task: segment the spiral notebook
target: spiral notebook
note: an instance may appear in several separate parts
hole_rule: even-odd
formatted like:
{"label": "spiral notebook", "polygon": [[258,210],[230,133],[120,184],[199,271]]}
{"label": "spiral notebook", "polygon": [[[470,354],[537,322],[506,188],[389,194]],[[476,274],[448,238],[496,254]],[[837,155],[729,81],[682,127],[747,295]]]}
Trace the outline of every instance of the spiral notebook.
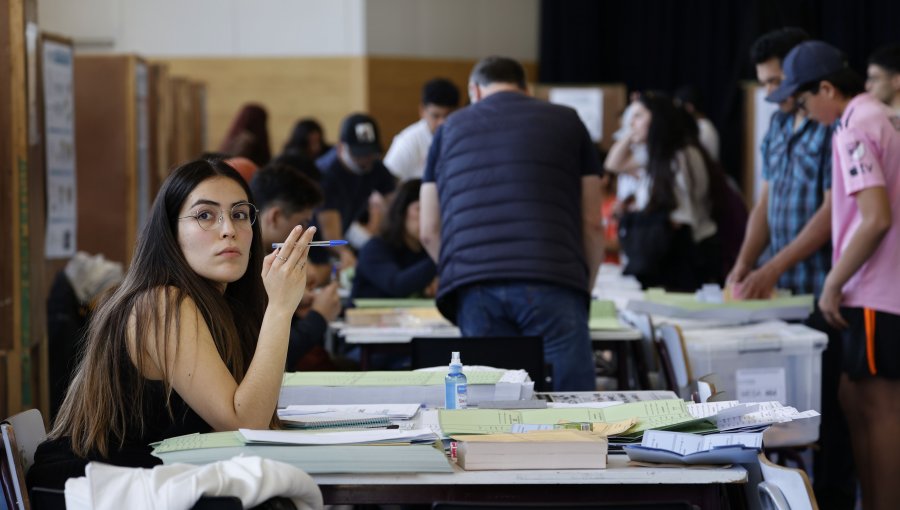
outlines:
{"label": "spiral notebook", "polygon": [[372,414],[353,412],[326,412],[314,414],[282,417],[281,420],[288,428],[309,429],[357,428],[373,428],[390,426],[391,422],[389,416],[378,414]]}

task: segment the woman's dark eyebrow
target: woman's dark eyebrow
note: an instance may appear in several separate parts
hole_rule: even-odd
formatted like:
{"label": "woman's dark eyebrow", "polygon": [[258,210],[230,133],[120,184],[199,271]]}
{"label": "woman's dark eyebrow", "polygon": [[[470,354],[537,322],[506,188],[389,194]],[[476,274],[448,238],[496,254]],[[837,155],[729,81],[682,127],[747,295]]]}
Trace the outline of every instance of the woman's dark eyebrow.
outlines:
{"label": "woman's dark eyebrow", "polygon": [[[199,199],[193,203],[189,208],[192,208],[198,205],[210,205],[219,206],[219,203],[208,199]],[[235,205],[249,203],[247,199],[243,199],[238,201],[231,204],[233,208]]]}
{"label": "woman's dark eyebrow", "polygon": [[199,199],[193,203],[190,207],[191,208],[192,208],[198,205],[213,205],[217,206],[221,205],[217,202],[211,200],[205,199]]}

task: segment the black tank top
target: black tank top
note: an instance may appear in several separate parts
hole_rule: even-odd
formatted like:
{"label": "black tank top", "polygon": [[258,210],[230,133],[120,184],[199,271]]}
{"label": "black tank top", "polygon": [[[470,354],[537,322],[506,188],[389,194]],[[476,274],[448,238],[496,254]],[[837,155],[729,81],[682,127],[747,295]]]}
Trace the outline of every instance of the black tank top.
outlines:
{"label": "black tank top", "polygon": [[[126,438],[121,448],[117,439],[109,438],[109,454],[106,458],[93,451],[85,458],[77,456],[72,449],[70,436],[47,440],[39,445],[35,453],[34,463],[27,473],[27,486],[63,489],[67,478],[83,476],[87,462],[98,461],[116,465],[134,467],[150,467],[161,464],[161,460],[151,455],[152,448],[148,444],[169,438],[192,433],[208,433],[213,429],[198,415],[193,411],[174,390],[171,395],[171,417],[166,406],[166,396],[163,382],[144,379],[143,404],[144,428],[126,431]],[[126,390],[136,383],[139,374],[127,354],[123,354],[130,368],[124,382]]]}

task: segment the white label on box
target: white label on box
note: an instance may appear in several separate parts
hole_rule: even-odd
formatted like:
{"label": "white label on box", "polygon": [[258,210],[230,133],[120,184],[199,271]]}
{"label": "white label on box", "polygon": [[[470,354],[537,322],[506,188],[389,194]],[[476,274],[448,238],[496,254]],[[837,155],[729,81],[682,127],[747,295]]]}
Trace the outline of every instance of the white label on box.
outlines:
{"label": "white label on box", "polygon": [[736,371],[736,385],[737,399],[741,402],[756,402],[777,401],[786,405],[786,382],[784,366],[776,368],[759,368],[741,369]]}

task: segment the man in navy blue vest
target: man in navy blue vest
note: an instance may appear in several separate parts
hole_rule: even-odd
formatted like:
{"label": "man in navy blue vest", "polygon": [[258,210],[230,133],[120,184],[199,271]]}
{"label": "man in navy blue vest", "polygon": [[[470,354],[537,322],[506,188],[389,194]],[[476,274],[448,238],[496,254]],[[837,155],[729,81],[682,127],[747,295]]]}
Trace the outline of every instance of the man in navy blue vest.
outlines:
{"label": "man in navy blue vest", "polygon": [[443,314],[458,324],[464,336],[542,336],[546,361],[552,364],[555,391],[595,390],[594,364],[588,329],[589,289],[603,254],[602,243],[600,165],[594,145],[575,111],[527,96],[524,70],[517,61],[500,57],[487,57],[475,66],[468,81],[471,106],[453,113],[437,131],[429,153],[420,194],[421,241],[439,266],[438,306]]}

